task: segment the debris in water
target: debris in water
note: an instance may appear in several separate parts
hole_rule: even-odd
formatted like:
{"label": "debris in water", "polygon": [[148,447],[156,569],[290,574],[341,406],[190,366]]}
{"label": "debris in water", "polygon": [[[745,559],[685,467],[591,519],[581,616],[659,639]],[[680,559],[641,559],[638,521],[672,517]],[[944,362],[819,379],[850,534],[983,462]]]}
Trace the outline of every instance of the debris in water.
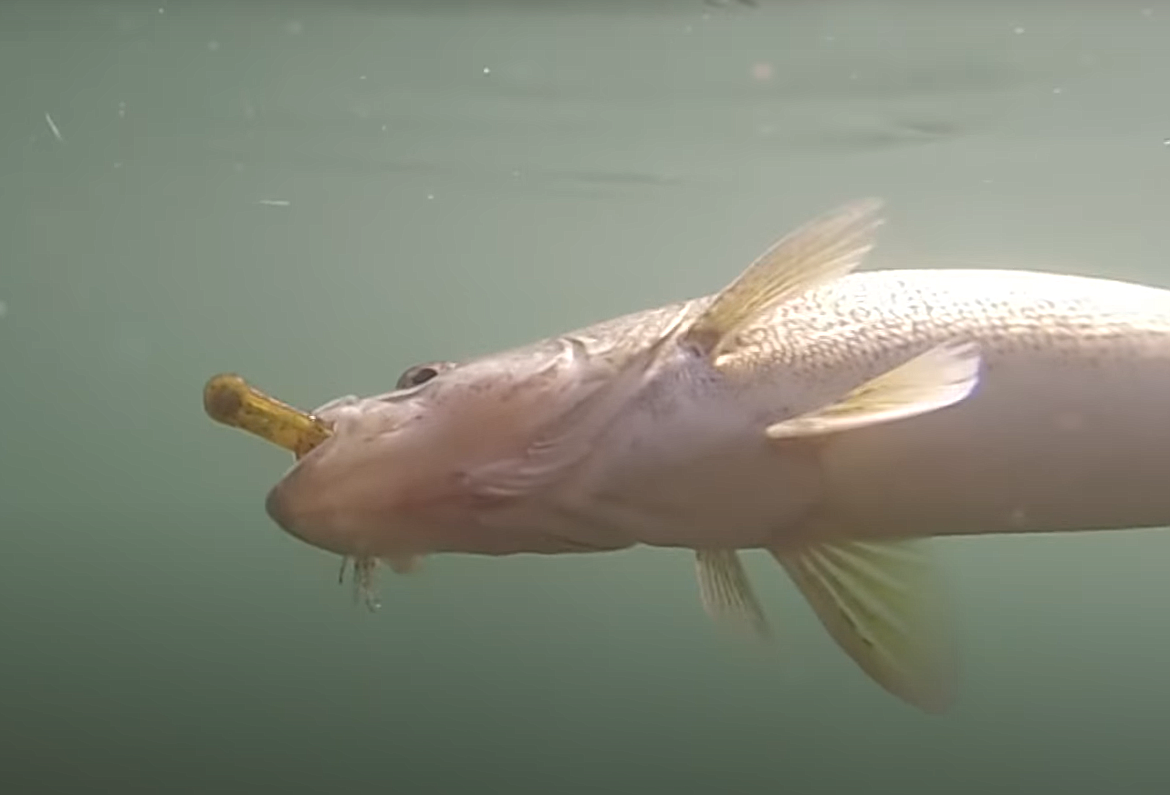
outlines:
{"label": "debris in water", "polygon": [[[377,611],[381,606],[376,586],[375,577],[377,563],[376,559],[365,556],[358,556],[353,559],[353,596],[355,604],[361,603],[371,611]],[[338,578],[338,583],[343,584],[347,567],[350,561],[350,557],[343,557]]]}
{"label": "debris in water", "polygon": [[257,203],[265,206],[286,207],[291,205],[291,201],[283,199],[260,199]]}
{"label": "debris in water", "polygon": [[49,127],[51,132],[57,141],[64,143],[64,139],[60,130],[47,111],[45,114],[45,119]]}

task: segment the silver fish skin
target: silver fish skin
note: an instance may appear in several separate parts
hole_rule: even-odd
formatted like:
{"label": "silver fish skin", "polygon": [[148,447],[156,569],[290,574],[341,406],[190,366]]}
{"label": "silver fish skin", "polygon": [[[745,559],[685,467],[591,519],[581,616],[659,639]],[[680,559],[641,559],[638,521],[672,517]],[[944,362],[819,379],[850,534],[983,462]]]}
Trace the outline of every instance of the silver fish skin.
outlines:
{"label": "silver fish skin", "polygon": [[639,545],[692,549],[703,605],[714,618],[766,638],[769,629],[740,557],[743,550],[766,549],[795,582],[835,641],[879,685],[921,710],[940,712],[953,702],[957,668],[941,577],[924,540],[936,536],[1122,529],[1170,525],[1170,291],[1126,282],[1051,273],[997,270],[892,270],[856,272],[881,222],[879,202],[859,202],[814,220],[782,239],[718,294],[620,317],[506,352],[437,368],[426,381],[372,397],[335,400],[315,412],[335,431],[332,438],[298,462],[269,493],[268,512],[281,527],[312,545],[346,556],[383,559],[400,571],[417,558],[444,551],[491,555],[607,551]]}

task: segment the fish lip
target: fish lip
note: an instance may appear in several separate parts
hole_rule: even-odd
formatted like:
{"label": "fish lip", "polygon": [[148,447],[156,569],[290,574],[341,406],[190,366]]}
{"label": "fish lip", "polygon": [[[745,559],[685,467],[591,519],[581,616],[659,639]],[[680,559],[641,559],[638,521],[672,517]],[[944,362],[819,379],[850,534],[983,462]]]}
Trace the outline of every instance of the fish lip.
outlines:
{"label": "fish lip", "polygon": [[301,530],[306,523],[304,514],[296,508],[294,496],[297,476],[301,471],[306,459],[317,453],[317,448],[301,458],[282,478],[269,489],[264,504],[266,514],[284,532],[301,541],[315,547],[320,546]]}
{"label": "fish lip", "polygon": [[306,504],[299,494],[306,484],[302,482],[303,476],[307,475],[306,468],[311,466],[323,455],[338,437],[330,436],[327,440],[300,458],[269,490],[265,497],[264,508],[267,515],[282,531],[299,541],[319,550],[340,555],[354,555],[353,539],[336,526],[338,516],[333,508],[327,505]]}
{"label": "fish lip", "polygon": [[268,492],[265,499],[265,510],[269,518],[281,529],[299,539],[304,540],[295,530],[295,526],[291,519],[287,496],[287,477],[275,484]]}
{"label": "fish lip", "polygon": [[346,550],[322,543],[322,538],[328,537],[328,534],[308,532],[316,521],[313,517],[297,517],[297,511],[291,507],[287,492],[287,483],[282,480],[270,489],[265,499],[265,510],[271,520],[284,532],[301,543],[326,552],[344,555],[351,554]]}

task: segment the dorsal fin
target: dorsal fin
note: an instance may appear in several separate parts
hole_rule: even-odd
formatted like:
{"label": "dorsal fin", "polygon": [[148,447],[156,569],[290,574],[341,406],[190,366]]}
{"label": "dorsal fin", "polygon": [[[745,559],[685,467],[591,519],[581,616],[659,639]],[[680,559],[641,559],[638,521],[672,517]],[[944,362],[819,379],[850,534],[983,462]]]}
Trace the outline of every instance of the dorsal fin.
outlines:
{"label": "dorsal fin", "polygon": [[842,276],[855,269],[874,245],[875,232],[882,222],[878,214],[883,204],[878,199],[868,199],[852,203],[814,219],[784,237],[759,257],[732,282],[722,290],[705,310],[681,335],[680,341],[714,362],[736,333],[776,307],[818,285]]}

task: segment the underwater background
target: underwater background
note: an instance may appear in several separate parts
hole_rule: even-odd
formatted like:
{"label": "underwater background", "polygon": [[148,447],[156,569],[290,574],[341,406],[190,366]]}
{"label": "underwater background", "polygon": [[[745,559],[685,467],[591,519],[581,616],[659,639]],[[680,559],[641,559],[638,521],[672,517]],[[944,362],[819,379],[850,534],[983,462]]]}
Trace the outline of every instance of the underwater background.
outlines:
{"label": "underwater background", "polygon": [[291,462],[286,452],[210,422],[200,404],[205,379],[228,369],[306,410],[341,394],[383,392],[412,363],[485,354],[612,316],[717,290],[776,238],[819,212],[860,196],[884,196],[890,219],[866,268],[987,266],[1058,270],[1170,285],[1170,3],[842,0],[508,2],[4,0],[0,17],[0,787],[5,792],[234,793],[1161,793],[1170,791],[1170,531],[939,540],[963,648],[960,701],[946,716],[919,715],[871,683],[836,647],[766,553],[747,557],[778,638],[764,654],[713,627],[700,609],[690,553],[658,550],[546,558],[435,557],[410,578],[380,572],[382,610],[369,614],[337,582],[338,560],[282,534],[263,512],[263,496]]}

